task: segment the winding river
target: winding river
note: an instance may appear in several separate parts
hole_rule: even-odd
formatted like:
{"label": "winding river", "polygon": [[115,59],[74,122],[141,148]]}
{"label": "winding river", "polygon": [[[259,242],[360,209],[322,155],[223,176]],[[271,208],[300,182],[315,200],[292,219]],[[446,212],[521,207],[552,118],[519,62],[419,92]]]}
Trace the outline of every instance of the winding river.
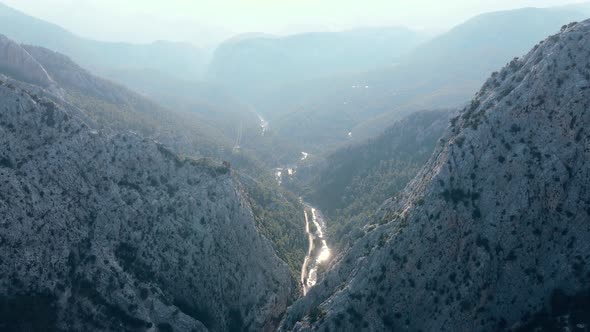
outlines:
{"label": "winding river", "polygon": [[[331,257],[331,251],[328,245],[325,234],[326,232],[326,225],[323,217],[320,211],[311,205],[301,200],[302,205],[304,206],[305,228],[309,243],[308,248],[308,252],[304,260],[301,271],[301,283],[304,297],[312,286],[314,286],[317,282],[320,267],[327,264]],[[276,168],[274,173],[277,183],[281,185],[285,176],[293,176],[297,170],[297,165]],[[258,116],[260,122],[261,132],[263,137],[270,124],[259,115]],[[310,154],[306,152],[301,152],[300,162],[306,161]]]}
{"label": "winding river", "polygon": [[318,270],[322,265],[327,263],[331,256],[331,251],[327,244],[325,236],[325,222],[319,211],[310,205],[304,202],[305,228],[309,243],[308,253],[305,258],[301,273],[301,280],[303,291],[303,295],[305,296],[310,288],[317,284]]}

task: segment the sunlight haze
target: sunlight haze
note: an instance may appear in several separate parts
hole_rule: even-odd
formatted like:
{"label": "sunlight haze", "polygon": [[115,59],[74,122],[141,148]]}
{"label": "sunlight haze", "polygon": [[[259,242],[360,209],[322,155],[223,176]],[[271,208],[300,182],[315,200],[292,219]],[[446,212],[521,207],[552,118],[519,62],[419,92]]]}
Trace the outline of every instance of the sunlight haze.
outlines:
{"label": "sunlight haze", "polygon": [[479,13],[531,6],[540,7],[565,5],[584,1],[552,0],[452,0],[448,1],[428,0],[397,1],[385,0],[281,0],[224,0],[210,1],[172,0],[168,1],[148,0],[4,0],[3,3],[37,17],[51,21],[83,36],[101,40],[147,42],[160,39],[192,42],[197,44],[212,45],[232,35],[250,32],[262,32],[276,34],[286,34],[322,30],[339,30],[363,26],[401,26],[438,32]]}

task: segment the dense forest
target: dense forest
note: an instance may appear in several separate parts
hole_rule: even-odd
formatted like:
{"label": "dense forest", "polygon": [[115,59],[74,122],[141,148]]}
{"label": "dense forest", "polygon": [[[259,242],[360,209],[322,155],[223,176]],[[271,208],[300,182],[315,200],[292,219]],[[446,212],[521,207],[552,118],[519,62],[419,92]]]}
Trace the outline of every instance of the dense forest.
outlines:
{"label": "dense forest", "polygon": [[353,145],[340,149],[329,155],[316,171],[317,175],[308,179],[309,200],[316,202],[330,221],[329,226],[336,243],[346,241],[346,234],[352,230],[363,226],[384,201],[396,195],[418,172],[430,157],[437,142],[448,125],[452,111],[447,110],[417,112],[401,120],[377,137],[362,144]]}

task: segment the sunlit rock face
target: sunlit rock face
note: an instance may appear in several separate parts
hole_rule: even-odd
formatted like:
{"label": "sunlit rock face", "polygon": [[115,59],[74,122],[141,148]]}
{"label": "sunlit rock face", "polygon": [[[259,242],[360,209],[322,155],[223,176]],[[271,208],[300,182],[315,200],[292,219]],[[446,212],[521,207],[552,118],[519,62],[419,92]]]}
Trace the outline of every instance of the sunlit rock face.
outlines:
{"label": "sunlit rock face", "polygon": [[8,72],[8,73],[16,78],[24,81],[28,83],[39,84],[45,86],[50,85],[52,81],[51,79],[45,70],[26,50],[16,43],[2,35],[0,35],[0,71]]}
{"label": "sunlit rock face", "polygon": [[93,110],[78,110],[57,97],[37,86],[32,93],[31,86],[0,74],[0,215],[0,330],[144,331],[191,331],[244,329],[255,331],[273,331],[287,305],[293,287],[287,267],[276,255],[268,241],[256,231],[250,207],[228,166],[209,161],[181,158],[165,147],[135,134],[93,129],[82,119]]}
{"label": "sunlit rock face", "polygon": [[570,330],[588,325],[590,266],[590,59],[590,21],[565,26],[561,32],[540,43],[527,55],[511,62],[499,72],[492,75],[472,101],[451,124],[427,165],[399,196],[386,202],[365,228],[364,232],[338,260],[324,279],[290,308],[282,323],[281,330],[311,331],[405,330],[412,331],[487,331],[491,330],[547,328]]}

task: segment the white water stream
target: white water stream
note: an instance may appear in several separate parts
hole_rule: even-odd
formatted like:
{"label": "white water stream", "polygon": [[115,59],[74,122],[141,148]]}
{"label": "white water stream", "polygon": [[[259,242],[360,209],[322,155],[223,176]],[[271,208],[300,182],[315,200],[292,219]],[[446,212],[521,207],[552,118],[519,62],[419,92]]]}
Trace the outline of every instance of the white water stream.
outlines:
{"label": "white water stream", "polygon": [[[331,251],[327,244],[324,234],[325,228],[326,226],[324,220],[319,211],[308,204],[304,203],[305,208],[304,212],[305,216],[305,227],[309,242],[309,248],[308,253],[305,258],[301,273],[301,281],[303,289],[303,295],[306,295],[309,289],[317,283],[318,270],[321,265],[327,263],[331,256]],[[313,225],[313,229],[311,229],[310,225]]]}
{"label": "white water stream", "polygon": [[[301,269],[301,282],[303,291],[303,295],[306,295],[309,289],[317,283],[319,268],[323,265],[327,264],[331,256],[331,251],[327,243],[325,235],[326,225],[324,220],[320,211],[302,200],[304,208],[305,226],[305,231],[307,235],[309,244],[308,251]],[[284,177],[294,175],[297,167],[293,166],[294,167],[278,168],[275,169],[275,177],[279,185],[281,185]],[[308,157],[307,153],[303,153],[302,161]]]}

